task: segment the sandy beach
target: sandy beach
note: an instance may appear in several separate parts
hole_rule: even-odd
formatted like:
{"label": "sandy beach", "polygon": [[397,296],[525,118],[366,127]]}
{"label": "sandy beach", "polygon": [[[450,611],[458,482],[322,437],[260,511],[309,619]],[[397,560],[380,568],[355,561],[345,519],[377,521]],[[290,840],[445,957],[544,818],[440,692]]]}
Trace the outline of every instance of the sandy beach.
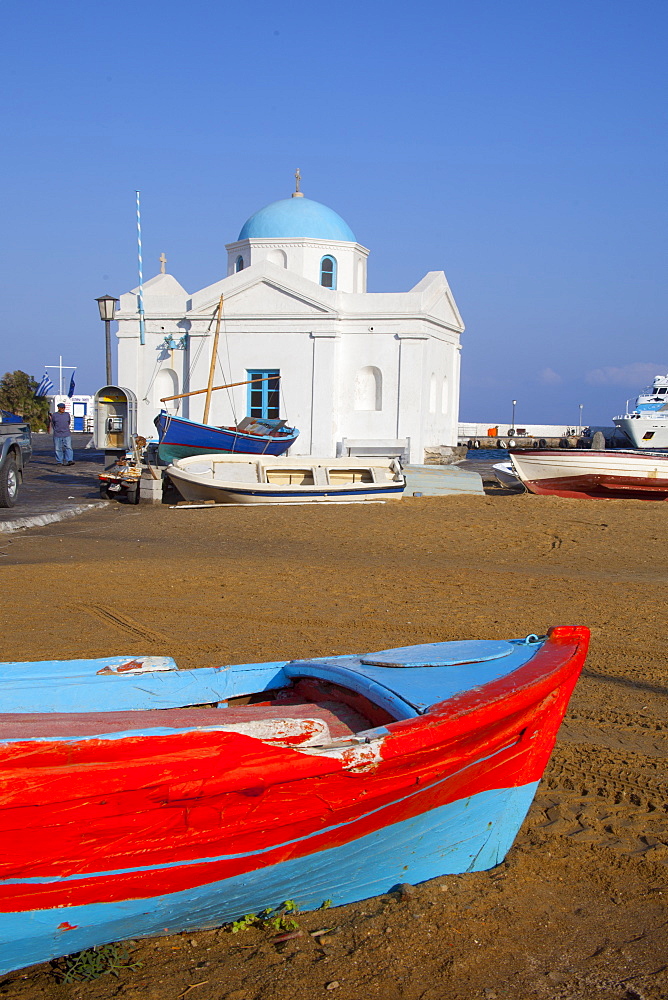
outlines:
{"label": "sandy beach", "polygon": [[303,1000],[332,994],[341,1000],[454,1000],[543,997],[567,1000],[658,1000],[668,995],[668,806],[666,768],[668,753],[668,678],[665,601],[666,505],[619,500],[567,500],[528,495],[410,499],[381,505],[199,509],[111,505],[60,523],[0,537],[4,661],[143,653],[172,655],[182,667],[358,652],[436,640],[522,636],[560,624],[582,624],[592,628],[590,653],[536,800],[506,861],[491,872],[442,878],[346,907],[299,916],[301,935],[276,944],[267,930],[249,929],[235,935],[224,929],[135,942],[129,950],[142,967],[87,984],[58,984],[47,965],[7,975],[0,983],[0,995],[10,998],[144,998],[150,1000]]}

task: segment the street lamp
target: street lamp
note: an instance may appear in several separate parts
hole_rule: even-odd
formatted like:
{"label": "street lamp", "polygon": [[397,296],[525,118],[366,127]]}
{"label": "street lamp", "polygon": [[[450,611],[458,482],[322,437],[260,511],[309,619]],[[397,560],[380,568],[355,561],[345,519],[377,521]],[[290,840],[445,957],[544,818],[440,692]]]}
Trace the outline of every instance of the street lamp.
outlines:
{"label": "street lamp", "polygon": [[579,433],[581,436],[582,432],[582,426],[583,428],[582,418],[583,404],[579,404]]}
{"label": "street lamp", "polygon": [[112,385],[112,367],[111,346],[110,323],[114,320],[115,316],[116,305],[119,300],[110,295],[106,295],[96,299],[99,307],[100,319],[105,322],[106,358],[106,377],[107,385]]}
{"label": "street lamp", "polygon": [[513,436],[515,433],[515,408],[517,404],[517,400],[513,399],[512,402],[512,428],[510,432]]}

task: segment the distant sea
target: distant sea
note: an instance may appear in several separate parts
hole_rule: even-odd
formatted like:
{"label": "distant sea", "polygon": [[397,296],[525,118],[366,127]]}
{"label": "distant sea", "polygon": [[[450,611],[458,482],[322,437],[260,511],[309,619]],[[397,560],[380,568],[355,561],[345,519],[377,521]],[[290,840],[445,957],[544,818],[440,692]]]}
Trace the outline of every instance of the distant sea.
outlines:
{"label": "distant sea", "polygon": [[484,461],[486,462],[490,461],[497,463],[508,459],[509,453],[507,449],[471,449],[467,450],[466,460]]}

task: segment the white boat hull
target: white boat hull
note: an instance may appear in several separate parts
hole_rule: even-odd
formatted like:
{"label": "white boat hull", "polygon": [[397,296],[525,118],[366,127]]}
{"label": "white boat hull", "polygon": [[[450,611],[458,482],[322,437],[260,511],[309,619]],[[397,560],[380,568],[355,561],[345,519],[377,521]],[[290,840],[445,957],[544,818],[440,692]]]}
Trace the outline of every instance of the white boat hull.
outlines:
{"label": "white boat hull", "polygon": [[511,459],[519,477],[530,492],[568,497],[619,497],[652,500],[668,500],[668,456],[656,453],[618,450],[596,451],[582,449],[573,451],[531,450],[512,452]]}
{"label": "white boat hull", "polygon": [[650,450],[668,448],[668,413],[658,412],[647,412],[638,414],[628,414],[613,418],[614,425],[625,433],[635,448],[650,449]]}
{"label": "white boat hull", "polygon": [[396,459],[333,459],[306,457],[292,458],[219,455],[215,454],[184,458],[167,467],[166,472],[185,500],[199,503],[212,501],[221,504],[234,504],[347,503],[401,498],[405,488],[405,480]]}
{"label": "white boat hull", "polygon": [[498,481],[501,485],[512,486],[519,486],[519,478],[510,461],[494,464],[492,467]]}

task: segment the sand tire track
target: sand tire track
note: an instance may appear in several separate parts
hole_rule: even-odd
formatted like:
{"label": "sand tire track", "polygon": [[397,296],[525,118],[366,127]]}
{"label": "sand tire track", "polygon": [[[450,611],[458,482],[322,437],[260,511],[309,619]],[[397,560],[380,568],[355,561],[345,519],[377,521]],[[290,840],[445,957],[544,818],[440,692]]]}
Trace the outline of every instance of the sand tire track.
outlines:
{"label": "sand tire track", "polygon": [[153,642],[163,642],[169,638],[165,633],[159,632],[111,607],[102,605],[85,605],[84,609],[107,625],[112,625],[133,636],[137,636]]}

